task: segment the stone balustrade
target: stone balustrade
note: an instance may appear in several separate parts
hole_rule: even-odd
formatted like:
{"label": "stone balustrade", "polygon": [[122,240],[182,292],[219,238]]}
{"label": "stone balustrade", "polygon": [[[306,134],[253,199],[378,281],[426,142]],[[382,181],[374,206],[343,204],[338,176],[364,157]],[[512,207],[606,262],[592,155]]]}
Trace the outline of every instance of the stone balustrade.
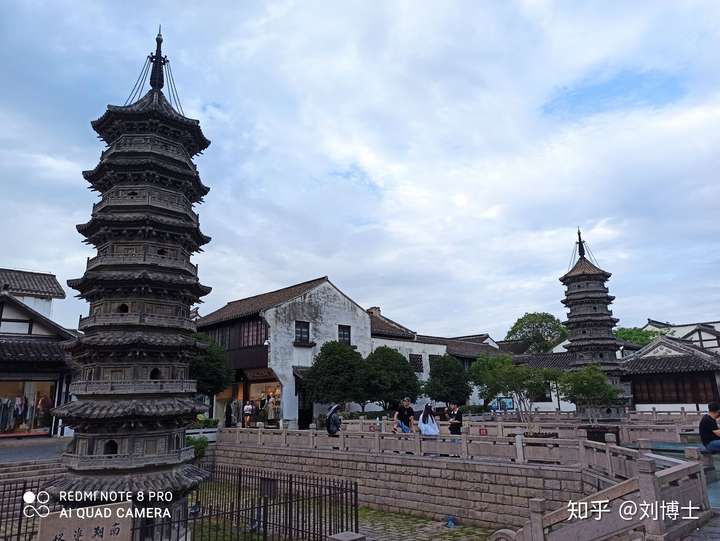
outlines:
{"label": "stone balustrade", "polygon": [[192,380],[157,380],[99,381],[84,380],[71,383],[69,390],[71,394],[82,395],[124,394],[181,393],[195,393],[197,386],[196,381]]}
{"label": "stone balustrade", "polygon": [[[699,411],[689,411],[682,407],[678,410],[671,410],[665,411],[654,408],[647,411],[634,411],[626,410],[623,422],[646,424],[667,424],[696,425],[705,412]],[[537,408],[530,414],[531,422],[584,422],[574,411],[570,412],[557,410],[553,411],[541,411]],[[500,411],[478,415],[477,417],[481,421],[503,421],[520,422],[517,412],[511,411]]]}
{"label": "stone balustrade", "polygon": [[[661,424],[615,423],[619,428],[621,443],[637,441],[643,439],[659,442],[673,442],[678,443],[682,441],[682,433],[686,428],[679,424]],[[464,423],[463,431],[469,435],[476,436],[511,437],[528,431],[528,422],[499,421],[472,421]],[[560,422],[546,421],[539,421],[532,423],[533,429],[540,432],[557,434],[558,438],[573,439],[587,439],[587,431],[582,423],[577,420],[573,422],[567,420]],[[343,421],[343,431],[352,432],[391,432],[393,424],[391,420],[357,420]],[[449,435],[449,423],[440,421],[438,424],[442,435]],[[691,429],[696,432],[697,424]]]}
{"label": "stone balustrade", "polygon": [[61,461],[64,466],[72,470],[132,469],[159,464],[177,464],[189,461],[194,458],[194,448],[190,447],[166,452],[161,454],[147,455],[118,454],[108,455],[81,455],[73,453],[64,453],[61,457]]}
{"label": "stone balustrade", "polygon": [[169,199],[160,197],[156,193],[152,193],[131,197],[117,197],[107,196],[97,203],[93,204],[92,214],[93,214],[109,206],[138,206],[147,205],[184,213],[192,222],[195,226],[199,224],[199,217],[197,213],[193,212],[189,200],[183,197],[179,202],[175,202]]}
{"label": "stone balustrade", "polygon": [[[713,513],[709,503],[704,473],[696,449],[687,449],[686,456],[690,460],[680,460],[629,450],[620,451],[616,446],[586,442],[587,450],[579,466],[591,469],[600,467],[607,473],[622,474],[628,478],[579,500],[573,513],[571,504],[548,512],[545,498],[530,499],[530,520],[518,531],[502,529],[491,536],[491,541],[561,541],[569,539],[576,541],[590,541],[609,538],[620,539],[622,534],[627,534],[629,539],[643,531],[644,538],[656,541],[669,541],[682,539],[710,519]],[[594,515],[578,519],[576,511],[584,505],[593,508],[595,502],[605,502],[601,520],[594,520]],[[676,502],[676,515],[664,511],[668,502]]]}
{"label": "stone balustrade", "polygon": [[196,330],[196,324],[187,317],[132,313],[113,313],[111,314],[100,314],[80,318],[78,326],[79,330],[84,330],[89,327],[100,326],[125,325],[151,325],[161,327],[179,328],[194,331]]}
{"label": "stone balustrade", "polygon": [[121,265],[145,265],[149,264],[176,269],[184,270],[196,275],[199,267],[188,260],[182,259],[177,259],[155,255],[146,255],[140,254],[138,255],[108,256],[97,256],[87,259],[87,270],[91,270],[100,266]]}

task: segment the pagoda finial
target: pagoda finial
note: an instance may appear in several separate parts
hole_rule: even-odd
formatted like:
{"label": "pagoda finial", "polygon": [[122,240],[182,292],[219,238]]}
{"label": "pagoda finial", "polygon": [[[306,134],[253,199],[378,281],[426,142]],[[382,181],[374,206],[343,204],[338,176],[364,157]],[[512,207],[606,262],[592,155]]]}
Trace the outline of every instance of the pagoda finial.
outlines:
{"label": "pagoda finial", "polygon": [[578,254],[580,258],[584,258],[585,256],[585,250],[584,241],[582,240],[580,227],[579,229],[579,226],[577,231],[578,239]]}
{"label": "pagoda finial", "polygon": [[150,85],[153,90],[161,90],[164,85],[164,66],[167,61],[166,57],[162,56],[161,48],[163,40],[161,32],[161,26],[159,26],[158,34],[156,37],[156,52],[150,55],[150,60],[153,65],[150,80]]}

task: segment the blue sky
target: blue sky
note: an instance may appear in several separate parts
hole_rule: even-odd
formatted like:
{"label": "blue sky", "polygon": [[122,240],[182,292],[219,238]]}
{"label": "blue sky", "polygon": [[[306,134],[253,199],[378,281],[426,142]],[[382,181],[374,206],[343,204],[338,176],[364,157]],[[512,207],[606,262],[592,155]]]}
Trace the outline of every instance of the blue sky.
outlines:
{"label": "blue sky", "polygon": [[[680,2],[219,2],[4,2],[0,26],[0,57],[4,72],[0,103],[0,222],[4,248],[0,266],[55,272],[61,281],[82,275],[86,257],[94,255],[73,226],[87,220],[95,198],[80,173],[96,166],[102,147],[88,124],[110,103],[123,104],[161,25],[186,115],[199,119],[212,145],[197,161],[204,182],[213,189],[198,210],[203,231],[214,239],[196,258],[202,281],[214,288],[200,309],[203,314],[234,299],[325,275],[363,306],[378,305],[390,317],[424,333],[458,335],[487,330],[499,338],[523,312],[541,310],[563,317],[561,276],[567,269],[578,224],[602,267],[613,273],[610,285],[621,325],[640,325],[649,317],[677,322],[720,319],[718,208],[720,187],[720,3],[711,0]],[[88,307],[70,295],[55,306],[56,319],[71,327]]]}

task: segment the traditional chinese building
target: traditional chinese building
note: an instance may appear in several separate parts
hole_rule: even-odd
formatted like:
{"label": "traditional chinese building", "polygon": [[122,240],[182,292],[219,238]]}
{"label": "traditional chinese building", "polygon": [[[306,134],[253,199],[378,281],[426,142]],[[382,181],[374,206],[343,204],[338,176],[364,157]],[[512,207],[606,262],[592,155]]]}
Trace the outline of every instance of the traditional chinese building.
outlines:
{"label": "traditional chinese building", "polygon": [[618,322],[609,307],[614,299],[610,294],[606,283],[612,274],[601,269],[591,262],[586,255],[585,244],[578,230],[578,260],[568,272],[559,279],[566,288],[566,295],[562,302],[568,309],[568,319],[564,323],[568,330],[569,343],[566,347],[567,351],[573,354],[572,367],[580,367],[590,364],[597,364],[607,371],[616,371],[619,363],[616,354],[619,347],[612,330]]}
{"label": "traditional chinese building", "polygon": [[155,53],[149,56],[150,90],[138,100],[125,106],[109,105],[106,112],[91,125],[107,145],[96,168],[82,174],[99,196],[89,221],[76,227],[98,254],[88,260],[84,276],[67,282],[90,304],[89,316],[80,319],[79,328],[84,334],[67,343],[66,350],[77,375],[70,390],[78,399],[57,408],[54,412],[75,430],[74,439],[62,459],[70,473],[51,490],[73,490],[172,491],[176,501],[206,475],[190,462],[194,451],[185,444],[185,429],[205,408],[194,401],[195,382],[188,379],[188,363],[200,347],[192,337],[196,327],[191,317],[190,307],[211,290],[198,282],[197,268],[189,258],[211,239],[200,232],[198,216],[192,209],[209,190],[202,182],[192,158],[210,145],[197,122],[178,112],[163,93],[167,60],[161,53],[162,36],[158,33]]}

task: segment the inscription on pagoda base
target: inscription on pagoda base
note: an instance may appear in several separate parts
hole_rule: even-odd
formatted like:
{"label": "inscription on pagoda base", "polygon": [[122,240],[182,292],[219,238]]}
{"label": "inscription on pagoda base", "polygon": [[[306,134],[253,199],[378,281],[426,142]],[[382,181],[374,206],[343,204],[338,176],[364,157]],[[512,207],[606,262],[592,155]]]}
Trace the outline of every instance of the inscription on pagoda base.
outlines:
{"label": "inscription on pagoda base", "polygon": [[133,529],[133,511],[132,504],[127,502],[82,508],[66,509],[52,513],[40,520],[37,541],[131,541]]}

